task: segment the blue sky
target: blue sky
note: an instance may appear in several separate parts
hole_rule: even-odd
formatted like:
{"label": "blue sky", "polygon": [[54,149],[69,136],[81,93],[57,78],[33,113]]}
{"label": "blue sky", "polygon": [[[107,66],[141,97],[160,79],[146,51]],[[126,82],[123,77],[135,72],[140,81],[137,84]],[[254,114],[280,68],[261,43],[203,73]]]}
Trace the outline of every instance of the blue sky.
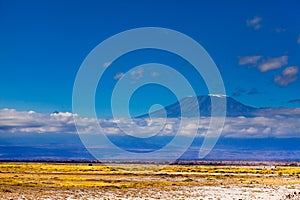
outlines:
{"label": "blue sky", "polygon": [[[122,137],[126,134],[146,141],[156,134],[159,141],[162,136],[173,137],[172,141],[185,142],[194,137],[205,138],[209,133],[226,138],[300,138],[300,80],[299,76],[300,60],[300,2],[296,0],[287,1],[255,0],[204,1],[200,0],[154,0],[150,1],[126,0],[77,1],[41,0],[0,0],[0,127],[1,143],[4,147],[18,145],[24,141],[16,136],[20,133],[23,138],[28,137],[32,146],[40,145],[38,141],[30,138],[39,138],[44,132],[52,148],[62,149],[55,141],[61,141],[67,145],[72,144],[71,140],[47,136],[47,134],[78,134],[81,140],[87,148],[108,143],[109,136],[116,137],[121,143],[128,144]],[[148,79],[169,80],[179,89],[179,94],[192,95],[184,89],[178,78],[161,69],[141,66],[148,63],[158,63],[171,67],[188,80],[197,95],[205,95],[209,93],[207,86],[201,77],[189,62],[173,53],[155,49],[136,50],[121,56],[112,62],[110,59],[94,64],[105,70],[97,88],[95,97],[96,117],[84,116],[72,109],[72,98],[73,86],[77,73],[85,59],[94,48],[109,37],[124,31],[142,27],[161,27],[178,31],[192,38],[204,47],[216,64],[223,80],[227,95],[244,104],[257,107],[272,107],[265,109],[258,109],[252,117],[244,116],[226,117],[225,125],[219,116],[183,119],[177,118],[167,118],[137,119],[133,120],[122,116],[127,107],[117,104],[119,116],[111,118],[111,97],[114,87],[124,80],[134,83]],[[144,114],[155,104],[166,106],[178,100],[171,88],[150,84],[136,90],[131,97],[129,104],[130,115],[135,116]],[[187,143],[178,147],[180,151],[187,147]],[[178,133],[185,137],[176,140]],[[126,89],[118,93],[124,95]],[[201,146],[207,147],[205,140]],[[12,143],[8,138],[15,138]],[[89,106],[82,104],[83,109]]]}
{"label": "blue sky", "polygon": [[[300,107],[300,79],[298,79],[300,63],[300,1],[169,1],[57,1],[18,1],[0,0],[0,23],[1,27],[0,48],[0,108],[11,108],[19,110],[34,110],[38,112],[72,111],[72,89],[76,74],[82,62],[91,50],[102,41],[115,34],[133,28],[153,26],[177,30],[193,38],[205,48],[214,60],[220,71],[224,82],[227,95],[231,96],[245,104],[260,107]],[[136,54],[129,55],[114,65],[112,69],[108,71],[105,80],[107,88],[96,93],[97,107],[101,116],[108,116],[109,109],[107,101],[109,92],[121,75],[135,65],[154,60],[178,68],[186,64],[178,58],[167,53],[157,52],[136,52]],[[164,105],[168,105],[176,100],[173,94],[163,95],[152,94],[166,94],[166,89],[154,86],[136,92],[132,105],[133,112],[141,112],[141,101],[146,107],[157,101]],[[195,76],[192,70],[187,70],[183,72],[188,76],[198,95],[206,94],[207,90],[201,81],[201,77]]]}

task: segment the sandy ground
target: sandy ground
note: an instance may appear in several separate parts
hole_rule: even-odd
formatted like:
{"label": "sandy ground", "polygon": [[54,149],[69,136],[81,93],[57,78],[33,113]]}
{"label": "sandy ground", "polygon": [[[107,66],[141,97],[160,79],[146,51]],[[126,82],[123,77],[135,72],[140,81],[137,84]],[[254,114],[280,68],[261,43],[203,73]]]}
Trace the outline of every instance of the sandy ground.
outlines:
{"label": "sandy ground", "polygon": [[300,199],[300,185],[295,185],[291,186],[266,186],[258,187],[256,186],[252,187],[230,186],[197,186],[193,187],[185,186],[178,187],[150,188],[137,189],[131,188],[125,191],[116,189],[67,189],[63,190],[47,188],[31,188],[11,187],[8,189],[4,187],[1,187],[0,198],[3,199],[48,199],[48,200],[61,199],[73,200],[82,199],[94,200],[99,199],[120,199],[118,200],[133,199],[139,200],[144,199],[181,199],[192,200],[196,199],[211,200],[253,200],[272,200],[295,199]]}

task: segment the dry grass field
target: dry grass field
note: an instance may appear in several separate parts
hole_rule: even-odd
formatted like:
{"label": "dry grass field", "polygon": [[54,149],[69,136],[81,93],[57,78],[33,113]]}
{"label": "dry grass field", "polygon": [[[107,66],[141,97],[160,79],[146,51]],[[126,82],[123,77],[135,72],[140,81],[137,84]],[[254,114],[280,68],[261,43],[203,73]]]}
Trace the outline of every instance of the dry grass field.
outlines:
{"label": "dry grass field", "polygon": [[90,167],[89,164],[65,164],[43,163],[0,163],[0,199],[300,199],[300,167],[288,167],[240,166],[201,166],[189,165],[191,166],[171,165],[129,164],[112,164],[108,165],[94,164]]}

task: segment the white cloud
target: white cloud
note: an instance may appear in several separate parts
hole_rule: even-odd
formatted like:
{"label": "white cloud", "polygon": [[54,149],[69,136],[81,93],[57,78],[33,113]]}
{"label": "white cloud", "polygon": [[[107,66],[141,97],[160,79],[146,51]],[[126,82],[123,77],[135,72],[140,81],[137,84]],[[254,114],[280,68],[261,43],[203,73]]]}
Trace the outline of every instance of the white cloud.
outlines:
{"label": "white cloud", "polygon": [[275,32],[280,33],[286,32],[286,29],[284,28],[277,28],[276,27]]}
{"label": "white cloud", "polygon": [[26,111],[21,112],[13,109],[2,109],[0,112],[0,132],[35,132],[39,133],[48,132],[62,132],[67,133],[74,132],[75,130],[73,123],[72,113],[45,114],[37,113],[33,111],[25,112]]}
{"label": "white cloud", "polygon": [[257,30],[261,28],[262,26],[261,24],[262,18],[256,16],[256,17],[253,18],[246,21],[247,26],[251,27],[255,30]]}
{"label": "white cloud", "polygon": [[126,78],[123,80],[129,81],[132,83],[136,83],[137,81],[142,79],[143,78],[153,78],[158,77],[161,75],[160,72],[154,70],[148,67],[149,68],[141,67],[143,66],[139,66],[135,68],[134,68],[129,71],[125,73],[117,73],[114,77],[115,80],[117,80],[123,77]]}
{"label": "white cloud", "polygon": [[[225,129],[227,129],[223,131],[223,137],[236,137],[243,138],[254,137],[258,138],[267,137],[299,137],[300,129],[300,121],[299,117],[277,117],[271,116],[273,117],[265,117],[243,118],[227,118],[226,121]],[[294,128],[292,130],[289,126]]]}
{"label": "white cloud", "polygon": [[299,70],[297,66],[289,66],[291,67],[287,67],[287,68],[283,70],[282,75],[285,76],[292,76],[297,75]]}
{"label": "white cloud", "polygon": [[156,77],[160,75],[158,72],[152,72],[151,75],[152,77]]}
{"label": "white cloud", "polygon": [[237,64],[242,65],[250,64],[253,65],[257,65],[257,62],[263,57],[261,56],[240,56],[239,59],[239,63]]}
{"label": "white cloud", "polygon": [[144,69],[141,67],[138,68],[134,70],[130,71],[130,75],[132,79],[137,80],[141,79],[142,78],[144,73]]}
{"label": "white cloud", "polygon": [[[160,118],[144,119],[135,119],[133,122],[128,119],[101,119],[81,118],[77,115],[67,112],[47,114],[38,113],[30,111],[28,112],[22,112],[11,109],[2,109],[0,112],[0,133],[21,133],[25,132],[36,133],[77,133],[73,118],[74,115],[76,117],[77,125],[82,134],[92,134],[99,133],[98,127],[94,124],[99,123],[105,134],[112,135],[121,135],[122,133],[118,125],[127,126],[126,130],[133,135],[139,136],[148,135],[153,131],[164,130],[158,135],[171,136],[176,135],[180,124],[182,125],[181,129],[183,134],[186,136],[192,136],[197,124],[199,124],[198,131],[198,137],[205,136],[206,132],[210,126],[210,117],[204,117],[200,118],[199,123],[196,118],[190,118],[183,121],[179,118],[168,118],[165,124],[160,123],[165,120]],[[239,117],[227,117],[225,125],[221,135],[224,137],[247,138],[278,137],[300,137],[300,108],[286,108],[284,109],[266,109],[257,114],[257,117],[248,118],[243,116]],[[134,123],[141,126],[139,133],[136,133],[136,128],[131,124]]]}
{"label": "white cloud", "polygon": [[118,80],[124,76],[124,73],[117,73],[114,77],[115,80]]}
{"label": "white cloud", "polygon": [[106,68],[110,66],[112,62],[108,61],[108,62],[103,63],[103,67]]}
{"label": "white cloud", "polygon": [[297,66],[292,66],[288,67],[282,71],[281,75],[276,75],[274,78],[274,82],[279,85],[282,86],[286,86],[291,83],[297,80],[298,79],[298,75],[299,69]]}
{"label": "white cloud", "polygon": [[283,67],[283,66],[288,64],[288,56],[283,56],[275,58],[270,58],[265,61],[258,66],[258,67],[261,72],[265,72],[271,70],[277,69]]}

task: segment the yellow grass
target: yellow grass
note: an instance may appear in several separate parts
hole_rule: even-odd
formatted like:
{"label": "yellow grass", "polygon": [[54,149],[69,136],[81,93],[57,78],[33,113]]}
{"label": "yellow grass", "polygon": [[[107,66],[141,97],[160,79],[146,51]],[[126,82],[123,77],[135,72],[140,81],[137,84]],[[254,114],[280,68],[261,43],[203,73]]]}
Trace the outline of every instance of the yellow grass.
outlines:
{"label": "yellow grass", "polygon": [[266,167],[221,166],[189,166],[167,165],[140,165],[132,164],[128,165],[122,164],[105,166],[107,165],[94,164],[91,167],[86,164],[67,164],[33,163],[0,163],[0,186],[36,187],[73,188],[110,188],[110,189],[159,187],[172,186],[188,186],[215,185],[241,185],[250,187],[255,184],[274,185],[287,185],[300,184],[299,178],[300,172],[300,167],[278,167],[274,168]]}

